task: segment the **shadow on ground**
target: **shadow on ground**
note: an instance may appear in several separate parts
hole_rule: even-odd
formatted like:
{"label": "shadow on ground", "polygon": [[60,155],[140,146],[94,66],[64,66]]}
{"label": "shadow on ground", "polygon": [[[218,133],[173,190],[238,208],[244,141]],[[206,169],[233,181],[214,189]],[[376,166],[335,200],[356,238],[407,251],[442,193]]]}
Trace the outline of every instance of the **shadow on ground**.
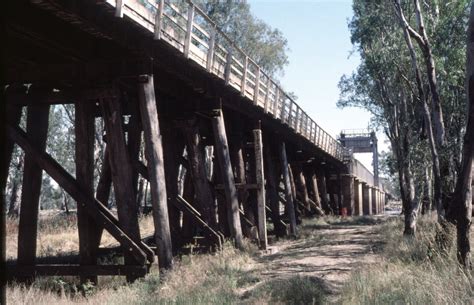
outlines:
{"label": "shadow on ground", "polygon": [[[299,239],[281,241],[275,244],[276,253],[263,256],[259,258],[259,268],[258,273],[262,281],[243,296],[254,296],[262,291],[273,296],[273,294],[285,294],[284,290],[294,282],[298,283],[296,289],[295,300],[288,300],[281,296],[276,299],[287,304],[321,303],[325,295],[334,298],[353,269],[376,262],[378,249],[382,244],[372,227],[383,222],[385,218],[377,217],[356,217],[352,218],[323,220],[315,223],[309,222],[304,223],[301,229]],[[298,286],[302,289],[316,289],[306,292],[315,299],[299,299],[298,294]]]}

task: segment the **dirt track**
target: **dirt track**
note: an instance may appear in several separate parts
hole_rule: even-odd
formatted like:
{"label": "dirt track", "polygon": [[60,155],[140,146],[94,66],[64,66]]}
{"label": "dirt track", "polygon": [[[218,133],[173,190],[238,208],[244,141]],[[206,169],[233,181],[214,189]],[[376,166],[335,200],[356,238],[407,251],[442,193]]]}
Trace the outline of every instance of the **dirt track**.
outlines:
{"label": "dirt track", "polygon": [[271,246],[273,253],[263,255],[260,260],[258,268],[261,282],[277,279],[282,279],[297,276],[307,276],[320,284],[330,297],[329,302],[335,300],[346,279],[354,268],[361,267],[377,262],[379,258],[374,252],[380,243],[371,225],[349,220],[329,225],[315,225],[307,224],[302,227],[300,239],[294,240],[286,240],[277,242]]}

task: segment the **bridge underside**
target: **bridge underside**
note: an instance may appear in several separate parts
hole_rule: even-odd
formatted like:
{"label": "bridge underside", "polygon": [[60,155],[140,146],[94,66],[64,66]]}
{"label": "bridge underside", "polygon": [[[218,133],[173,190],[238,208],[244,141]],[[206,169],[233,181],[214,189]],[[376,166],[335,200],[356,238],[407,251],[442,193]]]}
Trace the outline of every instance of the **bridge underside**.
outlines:
{"label": "bridge underside", "polygon": [[[17,259],[9,268],[9,275],[26,281],[35,275],[80,275],[82,280],[96,281],[98,275],[126,275],[129,281],[144,275],[158,255],[159,266],[166,269],[172,265],[172,256],[198,236],[202,238],[201,246],[211,249],[220,248],[225,238],[232,238],[237,246],[241,248],[243,236],[255,240],[263,250],[267,247],[267,234],[279,237],[289,234],[296,235],[300,218],[331,213],[355,215],[381,213],[386,197],[379,188],[356,177],[342,160],[336,158],[263,108],[258,107],[216,75],[210,73],[162,40],[154,40],[150,33],[126,16],[120,18],[114,17],[114,10],[99,1],[72,1],[13,1],[6,16],[5,71],[8,130],[7,156],[2,177],[6,179],[14,142],[25,151]],[[46,265],[36,258],[38,210],[41,191],[42,171],[50,175],[78,204],[79,256],[74,262],[55,261]],[[50,107],[57,104],[75,104],[75,173],[69,173],[45,151]],[[150,182],[155,234],[152,244],[144,242],[138,226],[137,183],[139,175]],[[123,253],[125,263],[121,265],[97,265],[97,258],[103,253],[112,250],[99,248],[102,231],[107,230],[121,245],[115,250]],[[106,143],[100,177],[94,178],[94,156],[96,120],[102,120],[105,130],[102,141]],[[116,214],[107,206],[112,188],[116,199]],[[27,109],[26,130],[22,130],[19,126],[23,107]],[[267,232],[267,221],[273,224],[273,230]],[[139,152],[145,146],[144,158]]]}

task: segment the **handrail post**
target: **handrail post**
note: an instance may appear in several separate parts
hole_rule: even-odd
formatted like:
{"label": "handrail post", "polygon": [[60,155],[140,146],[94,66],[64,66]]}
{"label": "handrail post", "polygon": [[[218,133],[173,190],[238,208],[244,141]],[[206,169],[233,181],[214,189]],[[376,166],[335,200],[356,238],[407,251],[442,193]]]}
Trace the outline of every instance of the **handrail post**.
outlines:
{"label": "handrail post", "polygon": [[227,50],[226,60],[226,64],[224,72],[224,76],[225,84],[229,84],[230,83],[230,79],[232,60],[232,52],[230,48],[229,50]]}
{"label": "handrail post", "polygon": [[[299,106],[295,104],[292,100],[289,101],[291,101],[290,105],[288,121],[288,125],[295,130],[296,133],[298,133],[297,127],[297,123],[299,112]],[[294,104],[296,107],[295,115],[293,118],[293,113],[292,109]],[[292,126],[293,125],[295,126]]]}
{"label": "handrail post", "polygon": [[189,59],[189,53],[191,42],[193,25],[194,13],[194,4],[190,3],[188,9],[187,24],[185,40],[184,47],[184,56]]}
{"label": "handrail post", "polygon": [[[294,118],[293,117],[293,107],[295,103],[290,99],[289,102],[290,100],[289,108],[288,112],[289,114],[287,118],[287,122],[288,126],[292,127],[291,126],[292,122]],[[298,107],[297,104],[296,107]]]}
{"label": "handrail post", "polygon": [[266,90],[265,95],[264,112],[267,113],[268,113],[269,110],[268,107],[270,88],[271,80],[270,82],[270,77],[267,76]]}
{"label": "handrail post", "polygon": [[161,33],[163,26],[164,3],[166,1],[164,0],[159,0],[159,3],[158,10],[155,17],[154,37],[154,40],[160,40],[161,38]]}
{"label": "handrail post", "polygon": [[258,66],[257,65],[257,69],[255,77],[255,81],[254,94],[253,99],[255,104],[257,105],[258,103],[259,94],[260,86],[260,67]]}
{"label": "handrail post", "polygon": [[[281,103],[280,114],[280,119],[284,124],[286,121],[285,116],[285,112],[286,102],[285,98],[283,96],[283,99]],[[281,90],[279,87],[278,89],[279,97],[280,95]]]}
{"label": "handrail post", "polygon": [[210,38],[209,47],[207,55],[206,67],[207,71],[212,72],[213,64],[214,60],[214,56],[216,37],[216,30],[215,26],[211,29]]}
{"label": "handrail post", "polygon": [[123,14],[124,0],[116,0],[115,17],[123,18]]}
{"label": "handrail post", "polygon": [[308,135],[307,130],[308,116],[305,112],[304,114],[304,118],[303,127],[302,126],[303,130],[303,134],[306,138]]}
{"label": "handrail post", "polygon": [[279,88],[278,85],[275,84],[275,97],[273,105],[273,111],[274,117],[278,118],[278,109],[280,96],[279,92]]}
{"label": "handrail post", "polygon": [[244,59],[243,68],[243,75],[241,85],[241,93],[244,97],[246,94],[246,85],[247,81],[248,63],[248,56],[245,55]]}

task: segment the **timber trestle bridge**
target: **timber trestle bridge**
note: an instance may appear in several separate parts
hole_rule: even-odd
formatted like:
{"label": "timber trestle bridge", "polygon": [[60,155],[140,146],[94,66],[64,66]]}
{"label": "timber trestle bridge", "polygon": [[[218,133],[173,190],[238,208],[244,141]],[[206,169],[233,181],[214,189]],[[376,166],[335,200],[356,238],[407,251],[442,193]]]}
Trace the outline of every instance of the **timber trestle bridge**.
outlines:
{"label": "timber trestle bridge", "polygon": [[[250,58],[241,50],[192,2],[133,0],[10,0],[6,18],[5,68],[7,120],[6,158],[2,167],[2,190],[5,186],[14,143],[25,152],[23,175],[17,259],[8,266],[8,275],[25,281],[37,275],[78,275],[83,280],[97,281],[97,275],[125,275],[130,280],[145,275],[157,257],[160,268],[170,268],[174,254],[197,236],[201,236],[201,243],[211,249],[220,248],[225,238],[231,238],[239,248],[244,237],[257,241],[261,249],[267,248],[267,234],[278,236],[297,235],[297,225],[302,218],[328,214],[368,215],[382,213],[386,195],[383,187],[344,147],[317,124]],[[43,170],[77,202],[79,253],[77,261],[65,263],[42,263],[36,258],[38,213]],[[58,104],[75,104],[75,173],[69,173],[46,150],[50,106]],[[138,224],[137,183],[139,175],[149,181],[155,234],[152,245],[143,241]],[[124,265],[98,265],[98,255],[105,250],[99,247],[104,229],[119,242]],[[100,178],[94,179],[95,120],[102,120],[106,129],[102,139],[106,144]],[[116,202],[116,214],[107,205],[112,187]],[[26,131],[20,127],[21,113],[26,108]],[[143,141],[145,148],[145,159],[139,156]],[[272,223],[272,230],[267,230],[267,222]]]}

